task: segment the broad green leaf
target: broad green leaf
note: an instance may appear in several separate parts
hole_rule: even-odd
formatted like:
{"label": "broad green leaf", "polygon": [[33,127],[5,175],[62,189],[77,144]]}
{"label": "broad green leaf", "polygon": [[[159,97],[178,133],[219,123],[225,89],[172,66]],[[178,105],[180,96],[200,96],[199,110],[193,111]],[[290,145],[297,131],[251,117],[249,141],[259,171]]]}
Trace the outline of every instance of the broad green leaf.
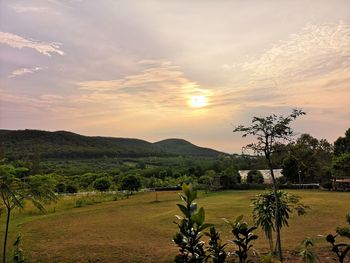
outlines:
{"label": "broad green leaf", "polygon": [[177,204],[177,205],[182,212],[186,217],[189,217],[190,216],[189,212],[185,206],[181,204]]}

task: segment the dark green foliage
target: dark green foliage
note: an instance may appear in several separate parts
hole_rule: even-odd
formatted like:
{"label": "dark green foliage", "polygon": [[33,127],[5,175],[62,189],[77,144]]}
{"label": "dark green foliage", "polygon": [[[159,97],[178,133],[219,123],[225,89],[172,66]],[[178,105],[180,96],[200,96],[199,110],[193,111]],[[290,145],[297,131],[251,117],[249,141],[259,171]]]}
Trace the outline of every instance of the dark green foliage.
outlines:
{"label": "dark green foliage", "polygon": [[[198,147],[186,141],[177,139],[166,140],[156,143],[151,143],[143,140],[124,138],[98,137],[92,137],[84,136],[65,131],[50,132],[37,130],[19,130],[15,131],[7,130],[0,130],[0,140],[2,143],[3,154],[8,158],[13,159],[33,159],[33,157],[38,156],[42,159],[54,158],[59,159],[97,158],[112,157],[137,157],[160,156],[173,156],[177,155],[215,157],[221,153],[211,149]],[[37,172],[38,166],[33,167],[33,171]],[[39,163],[34,160],[34,164]]]}
{"label": "dark green foliage", "polygon": [[286,183],[299,183],[299,170],[301,174],[301,169],[305,170],[304,165],[305,164],[299,164],[298,160],[293,156],[286,156],[288,157],[284,158],[282,165],[282,173]]}
{"label": "dark green foliage", "polygon": [[94,189],[98,190],[99,191],[108,191],[111,186],[111,180],[107,177],[101,177],[103,178],[99,178],[94,181],[93,185]]}
{"label": "dark green foliage", "polygon": [[349,177],[350,175],[350,151],[349,153],[345,153],[339,156],[333,158],[332,163],[333,168],[336,174],[341,177]]}
{"label": "dark green foliage", "polygon": [[322,183],[329,182],[331,178],[332,145],[323,139],[319,140],[308,134],[302,134],[297,140],[296,142],[288,145],[288,152],[283,161],[282,168],[283,168],[282,172],[289,183]]}
{"label": "dark green foliage", "polygon": [[209,258],[211,258],[213,263],[224,263],[227,257],[227,253],[225,250],[225,248],[226,244],[222,244],[221,242],[219,233],[216,230],[214,226],[210,227],[210,232],[205,234],[210,237],[209,244],[208,253],[209,251]]}
{"label": "dark green foliage", "polygon": [[283,258],[281,236],[280,227],[278,222],[280,219],[279,211],[277,208],[278,197],[277,193],[278,187],[273,170],[274,166],[273,162],[274,158],[273,157],[285,149],[284,143],[291,140],[293,135],[293,130],[291,127],[291,123],[300,116],[305,114],[305,112],[301,110],[295,109],[286,117],[273,114],[265,117],[253,117],[251,125],[247,126],[240,125],[233,130],[233,132],[243,132],[243,137],[252,136],[256,139],[254,142],[247,145],[242,149],[252,151],[256,154],[263,154],[270,171],[275,199],[276,204],[275,208],[276,244],[276,250],[279,258],[282,262]]}
{"label": "dark green foliage", "polygon": [[[294,195],[281,191],[277,191],[278,202],[276,202],[275,193],[273,191],[269,191],[262,194],[258,194],[252,201],[253,209],[253,218],[257,226],[261,227],[265,234],[269,242],[270,250],[273,254],[273,238],[272,233],[278,228],[280,229],[284,226],[289,226],[288,223],[289,217],[292,212],[295,211],[300,215],[305,214],[308,207],[304,205],[300,202],[300,198]],[[275,217],[276,213],[276,203],[277,203],[280,217],[277,221]],[[276,227],[276,223],[279,225]]]}
{"label": "dark green foliage", "polygon": [[45,211],[43,204],[45,202],[53,201],[57,199],[54,192],[54,182],[50,176],[40,175],[30,176],[22,179],[17,176],[17,169],[22,170],[11,165],[0,163],[0,194],[2,203],[6,211],[6,219],[4,240],[3,247],[3,263],[7,262],[6,261],[7,240],[11,216],[11,212],[16,208],[23,208],[25,199],[31,201],[35,207],[42,211]]}
{"label": "dark green foliage", "polygon": [[199,186],[200,188],[205,190],[206,192],[216,190],[218,190],[220,186],[217,182],[216,184],[215,172],[213,170],[214,175],[212,175],[209,173],[200,177],[198,180]]}
{"label": "dark green foliage", "polygon": [[350,128],[345,132],[345,136],[343,137],[339,137],[334,143],[334,152],[335,156],[339,156],[345,153],[350,153]]}
{"label": "dark green foliage", "polygon": [[128,175],[124,177],[123,177],[121,181],[121,189],[124,190],[132,191],[136,191],[141,187],[141,183],[139,177],[135,175]]}
{"label": "dark green foliage", "polygon": [[73,183],[70,183],[66,185],[66,192],[69,193],[77,193],[78,191],[78,187],[77,185]]}
{"label": "dark green foliage", "polygon": [[62,182],[57,184],[56,185],[55,189],[57,193],[65,193],[66,191],[66,187],[65,183]]}
{"label": "dark green foliage", "polygon": [[264,178],[262,174],[259,170],[252,170],[248,172],[247,177],[247,183],[263,184],[264,182]]}
{"label": "dark green foliage", "polygon": [[221,188],[226,189],[231,189],[235,187],[236,185],[241,183],[241,178],[239,172],[238,174],[238,170],[233,167],[229,167],[224,170],[224,171],[220,173],[220,182]]}
{"label": "dark green foliage", "polygon": [[[336,243],[336,239],[338,235],[346,238],[350,239],[350,227],[338,227],[336,231],[338,233],[335,235],[330,234],[326,237],[326,241],[330,243],[332,246],[332,251],[337,257],[340,263],[344,263],[346,261],[344,261],[350,251],[350,244],[342,243]],[[346,216],[346,220],[349,225],[350,225],[350,214],[349,212]]]}
{"label": "dark green foliage", "polygon": [[207,257],[205,252],[204,243],[201,239],[203,235],[202,231],[211,226],[210,224],[205,224],[205,212],[203,208],[197,208],[197,203],[194,202],[197,197],[197,191],[193,190],[191,185],[183,184],[182,189],[183,193],[178,195],[184,204],[177,204],[178,208],[179,208],[183,215],[179,216],[179,215],[176,216],[179,221],[175,223],[179,226],[179,232],[174,235],[173,240],[179,248],[179,254],[175,258],[175,262],[185,262],[200,263],[205,261]]}
{"label": "dark green foliage", "polygon": [[185,140],[181,139],[167,139],[162,141],[154,143],[154,144],[165,152],[176,155],[185,155],[198,156],[215,157],[222,153],[219,152],[208,148],[199,147]]}
{"label": "dark green foliage", "polygon": [[234,235],[234,239],[231,242],[238,246],[238,250],[235,251],[235,255],[239,258],[239,263],[253,262],[248,260],[248,253],[252,246],[254,246],[250,243],[258,238],[259,237],[252,232],[258,228],[254,226],[253,227],[249,227],[247,222],[243,221],[243,215],[241,215],[236,218],[233,222],[229,222],[227,219],[226,222],[230,224],[232,228],[232,234]]}

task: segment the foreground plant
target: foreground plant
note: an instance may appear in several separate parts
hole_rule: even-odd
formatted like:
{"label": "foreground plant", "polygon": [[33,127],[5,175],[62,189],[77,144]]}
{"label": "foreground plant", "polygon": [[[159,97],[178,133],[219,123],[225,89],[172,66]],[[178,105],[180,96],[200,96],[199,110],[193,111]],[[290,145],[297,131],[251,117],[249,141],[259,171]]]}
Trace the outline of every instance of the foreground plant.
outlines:
{"label": "foreground plant", "polygon": [[239,125],[232,132],[243,132],[243,137],[252,136],[256,138],[256,142],[246,145],[244,149],[252,150],[256,154],[264,154],[270,173],[272,179],[273,191],[275,198],[275,215],[274,217],[275,221],[276,243],[276,252],[281,262],[283,258],[280,226],[279,221],[281,221],[278,206],[278,193],[277,195],[278,188],[273,169],[272,156],[280,151],[284,147],[279,147],[286,142],[290,142],[293,136],[293,130],[289,125],[300,116],[305,114],[303,110],[294,109],[291,114],[285,117],[283,116],[278,116],[274,114],[264,117],[253,117],[251,125],[247,126]]}
{"label": "foreground plant", "polygon": [[13,261],[16,263],[24,263],[25,261],[25,259],[22,247],[22,236],[19,234],[16,239],[14,243]]}
{"label": "foreground plant", "polygon": [[[326,241],[330,243],[332,246],[332,252],[337,256],[340,263],[343,263],[347,255],[347,254],[350,250],[350,244],[342,243],[336,244],[336,239],[338,235],[350,239],[350,227],[338,227],[336,230],[336,235],[329,234],[326,238]],[[350,214],[349,212],[346,216],[346,220],[350,226]]]}
{"label": "foreground plant", "polygon": [[250,249],[251,249],[253,245],[251,243],[252,241],[257,239],[259,237],[252,232],[258,228],[254,226],[253,227],[249,227],[247,222],[243,221],[243,215],[242,215],[238,217],[232,222],[227,221],[229,220],[225,220],[227,223],[231,225],[232,229],[232,234],[234,235],[235,239],[232,240],[232,244],[233,243],[238,246],[238,250],[235,251],[235,255],[239,258],[239,263],[253,262],[248,260],[248,253]]}
{"label": "foreground plant", "polygon": [[[6,263],[6,253],[9,225],[12,211],[16,208],[23,208],[25,199],[31,201],[35,207],[42,211],[45,211],[42,203],[49,201],[56,200],[56,197],[53,190],[53,185],[49,177],[39,175],[35,176],[31,176],[24,178],[17,178],[18,168],[11,166],[13,165],[0,164],[0,197],[6,211],[6,219],[3,249],[2,263]],[[24,170],[21,167],[20,171]]]}
{"label": "foreground plant", "polygon": [[175,258],[175,262],[190,263],[198,263],[203,262],[207,259],[206,252],[204,247],[204,243],[201,239],[203,235],[202,231],[213,225],[210,224],[205,224],[205,212],[203,207],[197,209],[197,204],[194,202],[197,197],[197,191],[193,190],[191,185],[183,184],[182,189],[183,193],[179,195],[180,199],[186,204],[176,204],[179,208],[183,215],[182,216],[176,215],[179,222],[175,222],[179,228],[179,232],[174,235],[173,240],[179,248],[179,254]]}
{"label": "foreground plant", "polygon": [[225,249],[226,244],[222,244],[221,242],[219,233],[216,230],[214,226],[212,226],[209,233],[206,233],[206,235],[210,237],[208,250],[210,254],[209,253],[209,258],[211,258],[213,263],[224,263],[228,255]]}
{"label": "foreground plant", "polygon": [[318,262],[318,259],[316,255],[311,249],[314,245],[313,239],[307,238],[301,242],[301,247],[302,247],[299,253],[300,256],[302,260],[302,262],[307,263],[314,263]]}
{"label": "foreground plant", "polygon": [[[274,250],[274,246],[273,233],[278,229],[280,229],[284,226],[289,226],[288,222],[290,215],[293,211],[296,211],[298,215],[302,215],[306,213],[307,206],[303,205],[300,201],[300,198],[294,195],[281,191],[273,192],[275,191],[269,191],[258,195],[252,200],[253,210],[253,218],[257,226],[261,227],[265,234],[268,240],[271,253],[279,252]],[[279,218],[276,221],[276,209],[278,209]],[[278,243],[276,240],[276,248],[278,247]],[[277,203],[276,200],[276,194],[277,196]]]}

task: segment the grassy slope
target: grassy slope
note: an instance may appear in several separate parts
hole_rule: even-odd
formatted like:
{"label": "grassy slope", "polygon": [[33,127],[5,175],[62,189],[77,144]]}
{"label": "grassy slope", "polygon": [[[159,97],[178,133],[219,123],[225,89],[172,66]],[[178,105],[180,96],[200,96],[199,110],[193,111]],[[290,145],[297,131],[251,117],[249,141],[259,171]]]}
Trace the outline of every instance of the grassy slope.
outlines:
{"label": "grassy slope", "polygon": [[[177,251],[171,240],[172,235],[178,230],[174,223],[174,214],[179,214],[175,205],[178,201],[177,192],[162,192],[158,194],[161,202],[154,203],[154,193],[142,193],[127,199],[67,210],[42,216],[25,216],[20,219],[15,220],[12,226],[12,233],[21,230],[24,237],[24,251],[28,253],[34,262],[85,262],[89,259],[94,260],[99,259],[103,262],[168,262],[172,260]],[[302,201],[312,208],[304,217],[291,216],[290,227],[283,230],[284,247],[289,250],[294,250],[305,236],[315,237],[320,234],[333,233],[336,226],[345,224],[344,215],[350,208],[350,199],[349,193],[340,193],[312,191],[299,191],[293,192],[302,197]],[[258,192],[254,191],[229,191],[200,196],[198,204],[205,207],[207,215],[207,222],[215,223],[222,234],[225,241],[231,238],[229,228],[223,222],[221,218],[225,217],[231,219],[240,214],[245,214],[247,219],[250,220],[250,199]],[[261,250],[266,249],[266,242],[260,232],[260,238],[254,245]],[[317,247],[328,247],[324,241],[320,241]],[[324,257],[322,262],[328,262]],[[57,203],[58,208],[63,205]],[[17,227],[20,222],[24,222]]]}

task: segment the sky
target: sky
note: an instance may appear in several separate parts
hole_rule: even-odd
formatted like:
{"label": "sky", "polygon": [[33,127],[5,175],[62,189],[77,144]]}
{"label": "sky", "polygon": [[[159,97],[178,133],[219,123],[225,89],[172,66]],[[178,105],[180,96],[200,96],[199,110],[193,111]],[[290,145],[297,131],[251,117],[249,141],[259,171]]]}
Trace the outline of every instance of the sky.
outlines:
{"label": "sky", "polygon": [[308,133],[317,138],[324,138],[331,142],[344,134],[350,123],[350,1],[308,0],[277,1],[257,0],[214,1],[156,0],[133,1],[105,0],[59,0],[33,1],[0,0],[0,129],[17,129],[66,130],[86,135],[138,138],[153,142],[168,138],[183,138],[195,144],[231,153],[240,151],[252,138],[244,138],[232,132],[238,124],[249,125],[253,116],[287,115],[295,108],[303,109],[307,114],[294,122],[293,127],[297,134]]}

